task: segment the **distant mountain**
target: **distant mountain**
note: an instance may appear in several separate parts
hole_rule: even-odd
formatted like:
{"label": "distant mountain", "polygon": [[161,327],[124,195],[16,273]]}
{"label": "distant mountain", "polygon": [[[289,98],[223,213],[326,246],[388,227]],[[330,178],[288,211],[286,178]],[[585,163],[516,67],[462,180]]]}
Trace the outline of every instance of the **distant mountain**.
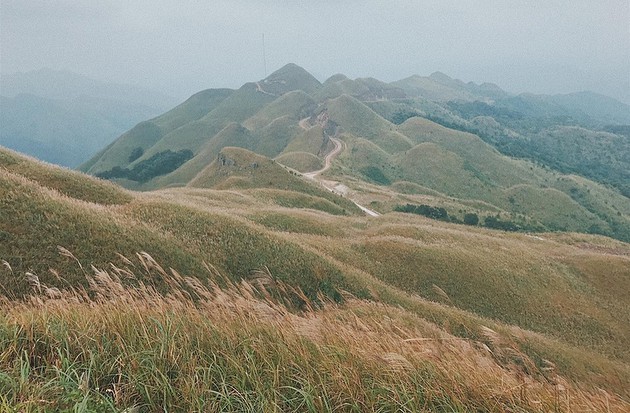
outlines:
{"label": "distant mountain", "polygon": [[173,99],[165,95],[135,87],[101,82],[68,72],[61,72],[44,69],[39,71],[4,76],[0,77],[0,90],[2,94],[0,101],[0,144],[31,155],[46,161],[70,167],[76,167],[135,124],[144,119],[153,117],[174,104]]}
{"label": "distant mountain", "polygon": [[496,102],[496,107],[509,109],[529,117],[538,119],[563,118],[567,121],[572,121],[587,126],[601,127],[607,124],[630,124],[630,106],[612,98],[591,92],[580,92],[571,94],[551,95],[543,95],[523,94],[503,99]]}
{"label": "distant mountain", "polygon": [[460,80],[453,79],[441,72],[436,72],[427,77],[415,75],[391,84],[402,89],[410,96],[422,97],[436,101],[449,101],[453,100],[472,101],[480,100],[485,101],[508,97],[507,93],[494,84],[486,83],[478,85],[473,82],[465,83]]}
{"label": "distant mountain", "polygon": [[108,101],[90,97],[82,97],[69,101],[55,100],[27,94],[21,94],[12,98],[0,97],[0,144],[49,162],[70,167],[76,167],[91,156],[121,133],[139,120],[155,115],[155,109],[128,103]]}
{"label": "distant mountain", "polygon": [[630,124],[630,105],[618,101],[612,98],[596,93],[586,91],[574,93],[554,95],[549,97],[551,101],[565,108],[573,113],[578,114],[582,113],[594,121],[609,124]]}
{"label": "distant mountain", "polygon": [[[334,146],[332,138],[343,141],[343,147],[325,178],[354,186],[353,193],[383,213],[396,208],[396,202],[428,202],[434,205],[447,205],[452,219],[463,220],[466,211],[488,218],[491,226],[499,220],[514,229],[594,232],[630,240],[630,205],[627,201],[627,172],[630,168],[627,137],[598,130],[598,125],[624,125],[623,103],[585,92],[566,96],[510,95],[492,84],[465,83],[437,72],[428,77],[416,76],[389,84],[370,78],[352,80],[338,73],[321,84],[303,68],[290,63],[261,81],[248,83],[236,90],[222,89],[202,91],[177,107],[153,119],[139,123],[80,168],[96,176],[113,179],[130,188],[144,190],[177,186],[198,186],[201,181],[217,184],[216,165],[226,146],[240,148],[229,150],[241,157],[263,155],[303,172],[319,169]],[[268,179],[270,168],[247,169],[247,176],[234,176],[228,183],[277,187],[280,174]],[[375,192],[386,191],[388,195],[370,197]]]}
{"label": "distant mountain", "polygon": [[132,103],[138,105],[150,107],[160,110],[165,110],[177,103],[173,97],[148,89],[134,86],[96,80],[73,72],[54,70],[45,68],[40,70],[3,75],[0,79],[0,95],[10,97],[20,94],[30,94],[50,99],[65,100],[73,100],[85,96],[108,101],[115,101]]}

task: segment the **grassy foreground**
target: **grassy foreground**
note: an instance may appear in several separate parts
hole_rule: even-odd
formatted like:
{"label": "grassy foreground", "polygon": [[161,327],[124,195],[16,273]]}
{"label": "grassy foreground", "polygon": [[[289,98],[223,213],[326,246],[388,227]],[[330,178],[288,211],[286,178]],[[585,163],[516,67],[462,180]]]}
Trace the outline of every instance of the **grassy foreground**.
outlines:
{"label": "grassy foreground", "polygon": [[[573,233],[517,234],[436,221],[412,214],[388,213],[374,219],[342,211],[339,205],[325,198],[288,189],[262,188],[222,190],[176,187],[150,193],[136,193],[0,149],[0,412],[52,411],[628,411],[630,398],[630,302],[630,245],[603,237]],[[165,271],[147,254],[132,254],[142,250],[158,258]]]}
{"label": "grassy foreground", "polygon": [[[346,293],[343,305],[324,299],[310,300],[299,290],[279,281],[264,268],[248,281],[232,282],[207,265],[208,281],[182,276],[174,270],[165,271],[149,254],[142,253],[130,260],[122,256],[118,265],[111,264],[108,270],[93,268],[85,273],[90,287],[61,289],[44,286],[36,276],[27,276],[21,281],[30,285],[34,294],[19,300],[2,299],[0,315],[0,412],[60,411],[98,412],[133,411],[306,411],[315,412],[338,411],[415,411],[448,412],[560,411],[623,412],[630,408],[630,403],[601,389],[585,390],[559,376],[550,361],[541,369],[514,344],[486,326],[483,340],[467,340],[450,335],[433,324],[397,307],[357,299]],[[140,279],[169,286],[162,293]],[[60,253],[71,261],[76,258],[68,251],[60,247]],[[11,272],[10,265],[4,264],[3,271]]]}

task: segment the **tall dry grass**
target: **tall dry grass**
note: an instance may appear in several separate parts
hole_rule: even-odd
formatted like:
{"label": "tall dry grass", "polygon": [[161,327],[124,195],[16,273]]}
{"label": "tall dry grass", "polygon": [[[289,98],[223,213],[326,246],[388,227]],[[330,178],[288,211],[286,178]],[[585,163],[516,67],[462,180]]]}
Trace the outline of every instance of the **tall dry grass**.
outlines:
{"label": "tall dry grass", "polygon": [[[507,338],[489,328],[484,329],[485,339],[477,341],[454,337],[433,324],[397,307],[357,299],[344,291],[345,303],[336,305],[322,296],[312,301],[299,290],[275,278],[265,267],[253,273],[249,279],[235,282],[221,276],[216,269],[207,264],[208,281],[182,275],[172,269],[164,269],[149,254],[139,253],[107,268],[84,268],[88,288],[52,289],[40,282],[38,276],[13,274],[31,285],[34,293],[21,300],[1,298],[0,307],[0,411],[313,411],[446,411],[625,412],[630,406],[622,397],[571,383],[556,374],[551,360],[540,369]],[[69,251],[61,247],[58,252],[71,260],[80,261]]]}

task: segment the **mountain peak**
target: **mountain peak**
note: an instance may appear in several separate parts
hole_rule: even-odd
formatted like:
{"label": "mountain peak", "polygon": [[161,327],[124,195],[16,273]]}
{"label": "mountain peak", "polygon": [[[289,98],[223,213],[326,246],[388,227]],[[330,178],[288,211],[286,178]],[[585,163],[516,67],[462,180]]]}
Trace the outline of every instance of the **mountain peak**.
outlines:
{"label": "mountain peak", "polygon": [[294,63],[290,63],[275,71],[258,84],[264,92],[276,95],[281,95],[294,90],[302,90],[309,94],[315,91],[321,87],[321,83],[306,70]]}
{"label": "mountain peak", "polygon": [[291,62],[286,64],[282,67],[274,72],[274,73],[286,71],[298,71],[307,72],[304,68],[294,63]]}
{"label": "mountain peak", "polygon": [[341,81],[348,80],[348,78],[346,75],[339,73],[337,73],[328,78],[324,83],[333,83]]}
{"label": "mountain peak", "polygon": [[439,71],[437,71],[433,73],[428,77],[431,79],[438,82],[451,82],[455,79],[453,79],[444,73]]}

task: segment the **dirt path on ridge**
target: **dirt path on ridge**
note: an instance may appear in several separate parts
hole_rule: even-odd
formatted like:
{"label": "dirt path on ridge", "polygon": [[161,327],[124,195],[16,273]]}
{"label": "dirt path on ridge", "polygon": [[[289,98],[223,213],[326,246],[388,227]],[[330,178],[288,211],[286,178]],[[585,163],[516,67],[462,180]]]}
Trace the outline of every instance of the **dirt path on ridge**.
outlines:
{"label": "dirt path on ridge", "polygon": [[260,82],[255,82],[256,86],[256,91],[270,96],[276,97],[276,95],[271,93],[264,90],[260,84]]}
{"label": "dirt path on ridge", "polygon": [[[332,181],[328,181],[318,178],[318,176],[330,168],[333,161],[345,147],[345,143],[338,139],[333,137],[328,138],[333,142],[334,146],[333,150],[327,154],[324,160],[324,167],[319,170],[306,173],[302,173],[302,176],[312,180],[317,180],[323,187],[332,192],[342,196],[346,196],[348,191],[348,187],[340,183]],[[357,207],[370,216],[377,217],[381,215],[377,212],[369,209],[359,204],[355,201],[349,198]],[[309,118],[304,118],[299,121],[299,126],[305,130],[309,130],[312,126],[307,124]]]}
{"label": "dirt path on ridge", "polygon": [[306,173],[302,175],[310,179],[315,179],[316,176],[319,175],[329,169],[331,165],[334,158],[340,153],[343,148],[343,145],[341,141],[335,138],[329,137],[335,146],[332,151],[327,154],[324,160],[324,167],[319,170]]}

